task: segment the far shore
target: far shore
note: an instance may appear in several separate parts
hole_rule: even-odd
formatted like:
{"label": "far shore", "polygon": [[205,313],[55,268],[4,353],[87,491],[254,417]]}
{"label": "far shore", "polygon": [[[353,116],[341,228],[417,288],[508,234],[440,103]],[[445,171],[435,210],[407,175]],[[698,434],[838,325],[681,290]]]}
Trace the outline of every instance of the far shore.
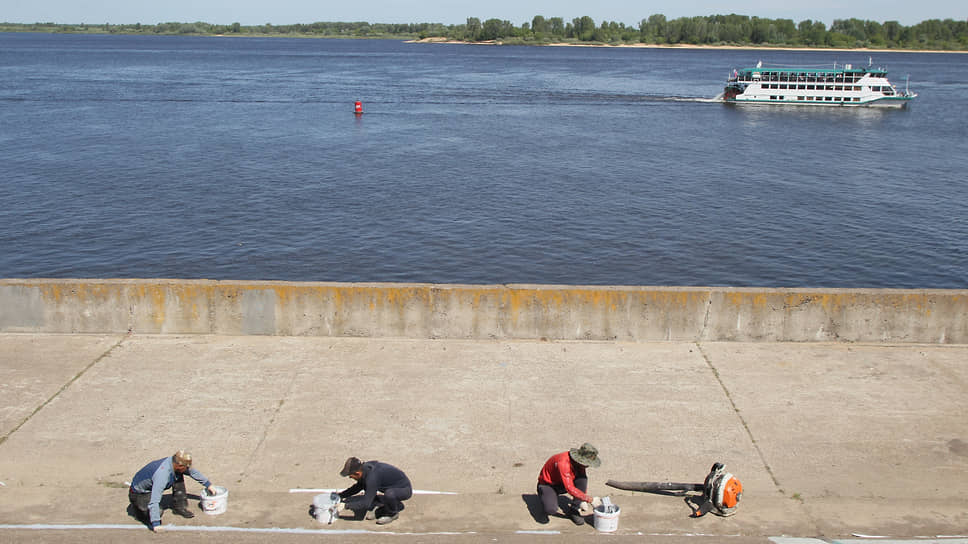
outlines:
{"label": "far shore", "polygon": [[[581,43],[535,43],[533,44],[511,44],[518,45],[557,47],[588,47],[611,48],[639,48],[662,49],[697,49],[720,50],[767,50],[790,51],[815,51],[880,53],[885,52],[896,53],[968,53],[968,51],[960,50],[929,50],[895,49],[849,48],[788,47],[776,46],[749,46],[715,45],[675,44],[646,44],[642,43],[617,45],[598,43],[585,44]],[[429,37],[416,40],[408,40],[404,43],[433,44],[493,45],[506,45],[498,40],[475,42],[455,40],[439,37]]]}

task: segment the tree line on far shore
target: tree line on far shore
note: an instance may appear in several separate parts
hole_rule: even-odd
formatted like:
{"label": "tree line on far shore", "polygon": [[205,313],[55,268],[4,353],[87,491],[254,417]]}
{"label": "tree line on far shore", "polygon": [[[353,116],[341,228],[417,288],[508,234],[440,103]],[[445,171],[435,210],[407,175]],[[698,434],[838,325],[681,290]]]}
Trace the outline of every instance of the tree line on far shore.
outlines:
{"label": "tree line on far shore", "polygon": [[560,17],[537,16],[518,27],[506,20],[467,18],[465,24],[445,25],[437,23],[388,24],[360,22],[318,22],[306,24],[244,26],[237,23],[223,25],[206,23],[112,24],[101,25],[40,23],[29,24],[0,23],[0,32],[59,32],[182,35],[283,36],[297,37],[418,39],[433,38],[472,42],[498,42],[509,44],[584,43],[590,44],[707,45],[911,49],[968,50],[968,20],[932,19],[907,27],[895,21],[879,22],[852,18],[834,20],[828,29],[823,22],[807,20],[796,23],[790,19],[771,19],[732,14],[667,19],[664,15],[656,14],[641,20],[636,27],[613,21],[604,21],[598,24],[590,17],[584,16],[567,21]]}

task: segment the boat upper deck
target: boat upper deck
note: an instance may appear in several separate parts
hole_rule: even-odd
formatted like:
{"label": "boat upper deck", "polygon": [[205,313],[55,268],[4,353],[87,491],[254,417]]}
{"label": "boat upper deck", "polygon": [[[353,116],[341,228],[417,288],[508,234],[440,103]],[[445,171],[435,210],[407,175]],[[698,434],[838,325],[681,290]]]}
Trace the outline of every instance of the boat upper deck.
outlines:
{"label": "boat upper deck", "polygon": [[730,81],[793,81],[816,82],[854,82],[866,76],[886,78],[887,74],[886,69],[869,67],[855,67],[849,64],[831,67],[809,66],[766,66],[759,64],[754,67],[734,70]]}

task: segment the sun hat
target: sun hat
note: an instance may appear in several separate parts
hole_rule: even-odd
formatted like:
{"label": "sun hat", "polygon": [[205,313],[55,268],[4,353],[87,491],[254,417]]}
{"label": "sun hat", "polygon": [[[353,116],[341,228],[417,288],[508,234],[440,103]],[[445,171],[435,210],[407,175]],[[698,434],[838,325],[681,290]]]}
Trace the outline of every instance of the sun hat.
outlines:
{"label": "sun hat", "polygon": [[586,442],[579,448],[572,448],[569,450],[570,456],[574,461],[584,466],[596,468],[601,465],[601,460],[598,456],[598,450],[591,444]]}
{"label": "sun hat", "polygon": [[340,476],[344,476],[345,477],[361,469],[363,465],[362,461],[356,457],[349,457],[344,464],[343,468],[340,472]]}

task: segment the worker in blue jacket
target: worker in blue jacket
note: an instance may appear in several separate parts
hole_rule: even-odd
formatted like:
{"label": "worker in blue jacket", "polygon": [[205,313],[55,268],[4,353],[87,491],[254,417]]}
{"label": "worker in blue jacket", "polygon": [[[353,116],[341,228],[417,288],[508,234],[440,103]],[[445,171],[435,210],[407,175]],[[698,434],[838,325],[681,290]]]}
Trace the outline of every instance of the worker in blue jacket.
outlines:
{"label": "worker in blue jacket", "polygon": [[191,466],[192,460],[191,454],[180,449],[174,455],[150,462],[137,472],[132,481],[129,491],[129,501],[135,508],[141,521],[150,524],[152,531],[162,532],[160,503],[164,491],[171,488],[173,501],[172,512],[190,519],[195,515],[189,510],[184,477],[186,473],[204,487],[210,495],[215,495],[216,491],[208,478]]}

